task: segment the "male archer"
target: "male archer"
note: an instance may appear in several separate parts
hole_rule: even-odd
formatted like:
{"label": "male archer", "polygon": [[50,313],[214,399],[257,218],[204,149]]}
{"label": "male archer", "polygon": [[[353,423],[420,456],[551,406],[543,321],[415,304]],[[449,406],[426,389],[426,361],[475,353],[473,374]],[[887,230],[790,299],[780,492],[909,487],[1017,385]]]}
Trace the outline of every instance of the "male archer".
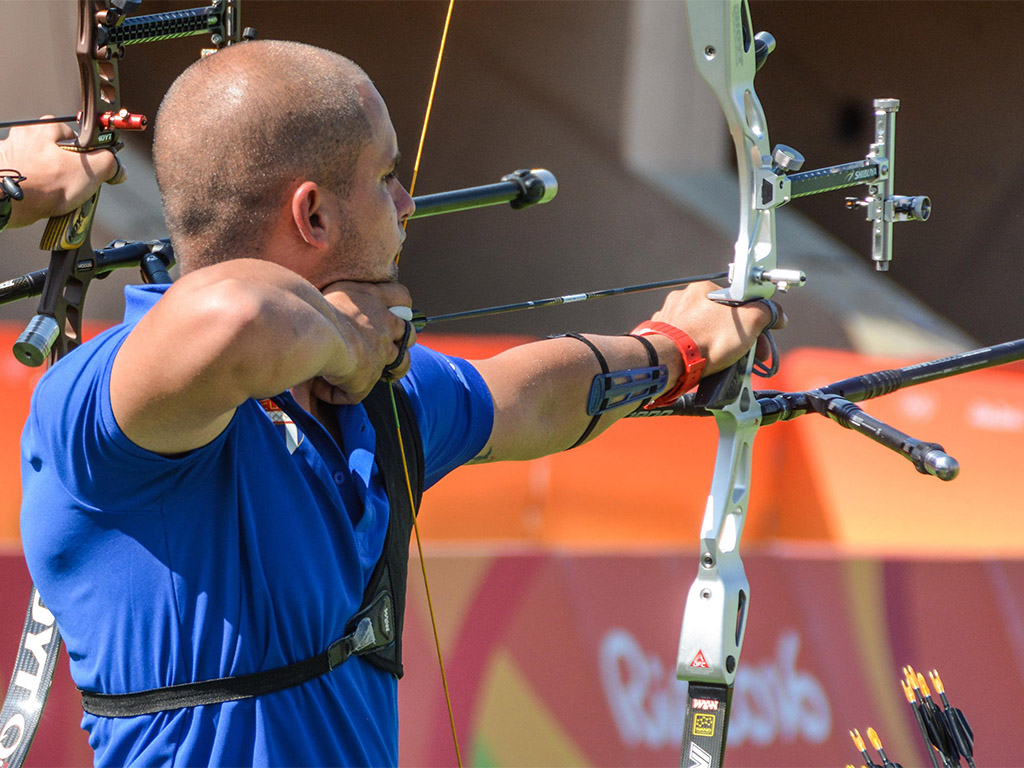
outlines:
{"label": "male archer", "polygon": [[[401,637],[386,634],[401,619],[411,501],[400,493],[398,445],[384,378],[394,382],[407,458],[425,488],[462,463],[538,458],[592,439],[643,401],[591,415],[586,409],[594,377],[629,369],[665,367],[654,397],[670,399],[741,357],[771,320],[764,303],[732,308],[708,300],[709,283],[670,294],[663,307],[628,336],[573,335],[525,344],[485,360],[461,360],[415,345],[415,331],[390,309],[412,305],[395,267],[414,203],[396,176],[398,145],[385,103],[363,70],[337,54],[295,42],[257,41],[227,48],[190,66],[167,92],[156,122],[154,157],[167,223],[183,275],[173,286],[129,287],[125,321],[64,357],[39,382],[23,439],[23,539],[32,577],[66,640],[97,765],[393,765],[397,763],[397,680],[401,673]],[[376,630],[368,645],[357,631],[363,618]]]}

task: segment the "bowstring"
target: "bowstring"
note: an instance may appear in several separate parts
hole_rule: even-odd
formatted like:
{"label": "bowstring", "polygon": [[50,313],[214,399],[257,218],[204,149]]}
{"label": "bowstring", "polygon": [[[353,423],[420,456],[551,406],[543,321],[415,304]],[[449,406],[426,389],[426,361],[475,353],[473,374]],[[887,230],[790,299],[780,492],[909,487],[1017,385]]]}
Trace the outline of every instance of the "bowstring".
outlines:
{"label": "bowstring", "polygon": [[[455,0],[449,0],[447,12],[444,24],[433,76],[429,92],[425,114],[413,167],[412,176],[408,190],[410,197],[414,195],[428,127],[430,119],[444,52],[448,35]],[[403,223],[403,231],[407,228],[408,218]],[[398,260],[396,256],[396,264]]]}
{"label": "bowstring", "polygon": [[[418,552],[428,608],[448,715],[456,757],[457,765],[462,768],[462,762],[454,716],[434,610],[430,591],[418,522],[418,512],[412,487],[394,390],[394,381],[389,381],[388,386],[398,440],[399,449],[412,516],[414,535]],[[438,81],[454,5],[454,0],[449,1],[426,108],[408,192],[410,197],[414,194]],[[407,228],[408,218],[403,223],[403,231]]]}
{"label": "bowstring", "polygon": [[413,528],[422,572],[429,614],[431,622],[441,677],[457,761],[457,765],[462,768],[462,763],[452,705],[446,676],[438,631],[429,586],[420,535],[417,522],[418,512],[414,498],[397,407],[394,391],[394,382],[389,381],[389,391],[399,444],[399,451],[401,458],[406,486],[412,511],[413,521]]}

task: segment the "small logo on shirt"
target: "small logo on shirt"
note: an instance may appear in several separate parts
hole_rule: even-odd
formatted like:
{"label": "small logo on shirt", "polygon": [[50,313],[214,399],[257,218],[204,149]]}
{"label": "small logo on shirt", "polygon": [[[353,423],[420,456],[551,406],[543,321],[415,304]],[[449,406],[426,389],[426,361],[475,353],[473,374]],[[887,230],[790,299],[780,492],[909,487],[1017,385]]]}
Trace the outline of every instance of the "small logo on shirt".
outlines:
{"label": "small logo on shirt", "polygon": [[288,414],[281,409],[279,405],[272,400],[267,399],[259,401],[266,414],[275,425],[285,441],[286,447],[289,453],[293,454],[305,438]]}

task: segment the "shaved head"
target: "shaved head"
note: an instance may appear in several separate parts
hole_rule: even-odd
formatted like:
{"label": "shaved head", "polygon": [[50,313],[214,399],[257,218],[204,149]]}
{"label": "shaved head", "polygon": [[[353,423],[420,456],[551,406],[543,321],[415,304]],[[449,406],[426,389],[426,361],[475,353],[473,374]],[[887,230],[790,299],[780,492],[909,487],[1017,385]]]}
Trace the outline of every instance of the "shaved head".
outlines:
{"label": "shaved head", "polygon": [[310,45],[283,41],[251,41],[226,48],[193,64],[175,81],[162,102],[156,121],[153,154],[169,232],[183,270],[188,271],[233,258],[259,256],[260,246],[291,186],[308,179],[346,198],[359,153],[370,138],[370,124],[365,111],[364,95],[369,79],[359,66],[342,56]]}

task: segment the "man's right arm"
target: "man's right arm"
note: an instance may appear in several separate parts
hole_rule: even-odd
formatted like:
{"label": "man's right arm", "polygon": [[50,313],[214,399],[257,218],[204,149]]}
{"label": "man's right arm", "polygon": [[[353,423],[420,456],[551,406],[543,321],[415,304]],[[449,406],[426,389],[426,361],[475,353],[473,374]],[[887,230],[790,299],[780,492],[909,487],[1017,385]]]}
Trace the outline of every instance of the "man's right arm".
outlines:
{"label": "man's right arm", "polygon": [[359,402],[379,379],[384,366],[394,360],[405,324],[387,310],[388,306],[409,303],[407,290],[399,284],[349,286],[349,306],[341,312],[307,281],[281,266],[261,260],[237,259],[205,268],[182,277],[133,329],[118,352],[111,371],[110,392],[112,411],[122,432],[138,446],[162,454],[182,453],[209,443],[226,428],[236,408],[248,398],[271,397],[311,379],[335,393],[334,402]]}

